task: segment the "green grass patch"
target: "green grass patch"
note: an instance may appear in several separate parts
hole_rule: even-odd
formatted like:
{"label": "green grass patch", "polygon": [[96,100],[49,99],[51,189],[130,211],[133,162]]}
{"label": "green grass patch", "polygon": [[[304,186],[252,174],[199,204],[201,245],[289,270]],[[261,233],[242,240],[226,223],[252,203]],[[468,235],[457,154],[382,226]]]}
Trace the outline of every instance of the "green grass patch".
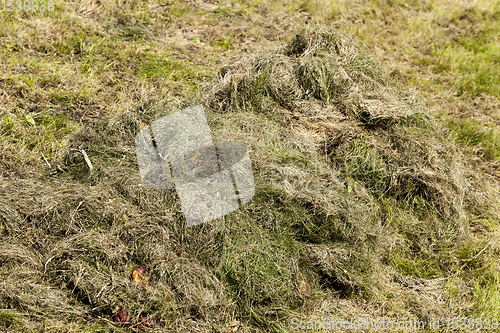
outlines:
{"label": "green grass patch", "polygon": [[488,128],[473,120],[455,120],[451,119],[445,121],[459,143],[467,147],[471,148],[473,153],[485,160],[490,161],[500,158],[500,136],[495,128]]}
{"label": "green grass patch", "polygon": [[443,272],[442,267],[447,264],[440,262],[440,257],[430,257],[420,254],[419,252],[413,253],[407,250],[396,250],[398,251],[391,252],[388,257],[388,262],[392,265],[402,274],[413,277],[430,279],[442,276]]}
{"label": "green grass patch", "polygon": [[0,312],[0,327],[3,327],[8,328],[13,326],[17,326],[19,323],[18,319],[17,321],[18,316],[14,313],[4,312]]}
{"label": "green grass patch", "polygon": [[137,75],[143,75],[151,79],[155,79],[161,77],[171,78],[175,81],[179,81],[183,79],[192,79],[196,77],[196,73],[194,69],[187,63],[182,63],[178,61],[174,60],[165,59],[161,57],[149,54],[149,59],[140,63]]}

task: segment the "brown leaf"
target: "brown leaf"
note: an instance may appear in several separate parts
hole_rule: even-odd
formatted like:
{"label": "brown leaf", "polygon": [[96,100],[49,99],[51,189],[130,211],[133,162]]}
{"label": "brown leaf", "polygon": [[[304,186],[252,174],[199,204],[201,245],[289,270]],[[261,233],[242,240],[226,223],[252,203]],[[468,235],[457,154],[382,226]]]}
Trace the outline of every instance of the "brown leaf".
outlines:
{"label": "brown leaf", "polygon": [[147,270],[141,267],[136,269],[132,272],[131,277],[133,283],[139,285],[145,282],[147,278]]}

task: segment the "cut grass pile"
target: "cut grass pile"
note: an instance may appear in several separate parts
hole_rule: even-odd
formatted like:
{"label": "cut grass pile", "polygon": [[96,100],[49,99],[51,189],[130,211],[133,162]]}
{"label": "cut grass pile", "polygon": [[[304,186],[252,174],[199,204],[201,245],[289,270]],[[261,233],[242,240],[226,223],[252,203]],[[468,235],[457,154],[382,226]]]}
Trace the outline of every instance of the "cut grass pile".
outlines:
{"label": "cut grass pile", "polygon": [[[145,316],[155,331],[196,332],[289,332],[291,318],[319,320],[323,317],[422,320],[452,317],[499,318],[498,303],[498,193],[475,171],[467,167],[463,146],[477,147],[491,159],[497,158],[496,136],[470,124],[449,121],[451,133],[438,122],[415,91],[409,90],[388,77],[350,34],[318,24],[293,34],[289,43],[238,57],[218,70],[209,56],[239,47],[241,37],[228,30],[199,32],[194,38],[203,40],[203,48],[158,42],[172,25],[204,24],[211,19],[241,20],[255,12],[274,11],[264,3],[243,1],[214,9],[207,4],[193,8],[178,0],[164,4],[129,1],[125,3],[79,1],[59,4],[54,12],[38,16],[19,13],[3,18],[0,83],[4,90],[0,112],[0,330],[27,332],[107,332],[140,330]],[[242,142],[249,148],[257,190],[251,203],[222,218],[187,229],[175,190],[155,190],[142,187],[134,149],[134,138],[141,126],[176,110],[203,102],[215,142]],[[290,3],[286,10],[292,13],[295,7],[312,13],[319,2]],[[135,285],[130,274],[140,266],[148,271],[146,282]],[[215,75],[197,92],[197,87],[211,74]],[[92,162],[92,171],[82,155],[84,150]],[[371,3],[376,17],[382,9]],[[129,316],[126,324],[112,321]],[[403,5],[393,0],[391,8]]]}
{"label": "cut grass pile", "polygon": [[[361,184],[374,195],[385,196],[430,208],[444,220],[457,221],[461,235],[465,231],[465,211],[482,203],[480,186],[472,179],[473,175],[460,162],[461,154],[445,131],[435,122],[414,91],[403,90],[387,79],[372,61],[362,53],[352,40],[335,31],[318,31],[312,29],[296,36],[286,49],[274,54],[268,53],[241,60],[222,68],[220,75],[220,83],[215,87],[211,104],[216,110],[246,113],[250,111],[268,116],[315,143],[318,148],[317,154],[326,158],[331,167],[338,168],[342,175]],[[311,165],[312,169],[318,169],[319,165]]]}

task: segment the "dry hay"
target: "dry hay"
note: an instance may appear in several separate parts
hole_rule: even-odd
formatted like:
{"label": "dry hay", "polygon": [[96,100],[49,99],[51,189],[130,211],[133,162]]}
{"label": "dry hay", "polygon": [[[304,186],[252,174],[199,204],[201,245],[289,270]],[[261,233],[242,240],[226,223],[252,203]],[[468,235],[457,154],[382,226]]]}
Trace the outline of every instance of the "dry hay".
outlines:
{"label": "dry hay", "polygon": [[[249,113],[268,120],[283,124],[283,149],[298,149],[307,162],[292,162],[304,160],[295,156],[290,163],[269,162],[262,158],[255,162],[259,169],[273,169],[268,179],[274,187],[281,188],[297,207],[305,207],[306,217],[292,222],[298,240],[312,245],[304,245],[303,262],[318,274],[314,280],[317,286],[344,291],[363,290],[377,299],[382,284],[379,273],[390,260],[391,252],[398,247],[410,255],[422,253],[429,258],[439,258],[440,249],[459,247],[468,237],[470,220],[476,218],[499,219],[494,209],[499,200],[477,175],[464,164],[462,153],[452,141],[447,131],[437,122],[414,90],[403,89],[389,79],[367,55],[366,50],[349,36],[331,28],[310,27],[297,35],[284,47],[235,60],[221,69],[214,85],[207,88],[207,103],[216,114],[233,114],[235,119],[244,119]],[[275,137],[276,133],[268,132],[264,135]],[[313,152],[305,148],[313,145]],[[256,144],[256,153],[262,148]]]}
{"label": "dry hay", "polygon": [[[141,185],[133,144],[139,126],[162,116],[165,106],[155,110],[149,102],[108,119],[89,121],[71,138],[55,172],[28,179],[12,179],[0,185],[0,309],[0,328],[41,330],[43,321],[55,331],[80,331],[89,327],[114,331],[113,316],[118,311],[129,311],[133,327],[141,315],[149,316],[159,329],[183,332],[227,330],[255,331],[269,327],[276,331],[289,329],[289,313],[306,316],[316,311],[321,303],[332,302],[323,310],[352,313],[331,301],[335,297],[345,298],[358,292],[385,303],[384,289],[399,296],[401,307],[420,307],[415,316],[435,316],[428,304],[438,292],[428,286],[429,297],[415,297],[408,303],[398,283],[380,278],[395,248],[410,255],[422,254],[433,260],[440,259],[439,248],[456,249],[467,235],[470,218],[494,218],[491,192],[462,164],[460,153],[437,124],[414,92],[401,90],[385,76],[351,39],[332,29],[314,29],[299,34],[288,45],[276,51],[253,55],[223,67],[209,96],[207,116],[211,122],[225,121],[223,128],[238,122],[250,135],[242,137],[251,154],[256,180],[256,195],[250,203],[226,217],[187,229],[179,201],[174,191],[148,189]],[[149,272],[146,282],[136,286],[129,278],[136,267],[144,267]],[[76,150],[85,150],[95,166],[92,173]],[[449,306],[438,315],[450,315],[453,309]],[[231,128],[221,134],[231,138]]]}
{"label": "dry hay", "polygon": [[331,166],[338,169],[346,177],[350,177],[362,183],[374,194],[381,194],[413,202],[422,199],[445,220],[456,222],[455,230],[462,234],[467,230],[465,223],[465,210],[483,201],[485,192],[461,162],[461,153],[450,140],[446,132],[436,123],[415,91],[402,89],[388,79],[351,36],[345,35],[334,29],[310,29],[299,34],[286,46],[276,51],[259,54],[235,61],[221,69],[216,86],[212,89],[208,104],[218,112],[252,112],[262,113],[285,124],[297,134],[307,138],[315,143],[320,154],[327,155]]}

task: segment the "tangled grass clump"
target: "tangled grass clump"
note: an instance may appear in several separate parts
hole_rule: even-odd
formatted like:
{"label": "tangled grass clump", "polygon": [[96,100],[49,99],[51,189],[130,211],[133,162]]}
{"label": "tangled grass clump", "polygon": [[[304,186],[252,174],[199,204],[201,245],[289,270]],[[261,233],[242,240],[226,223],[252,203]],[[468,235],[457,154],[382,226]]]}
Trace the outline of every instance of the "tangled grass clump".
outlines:
{"label": "tangled grass clump", "polygon": [[[443,262],[438,270],[429,270],[425,277],[443,276],[452,271],[454,259],[444,254],[447,250],[459,247],[467,242],[471,220],[482,219],[499,220],[495,210],[498,200],[476,173],[465,165],[461,151],[444,128],[438,123],[414,90],[404,89],[389,79],[352,37],[331,28],[310,28],[298,34],[284,47],[236,60],[221,69],[207,101],[214,113],[243,124],[249,118],[280,124],[280,144],[270,144],[276,153],[268,153],[256,161],[258,169],[274,171],[261,176],[292,199],[295,205],[304,209],[306,217],[289,223],[296,239],[307,244],[305,260],[319,275],[323,285],[346,291],[363,290],[372,296],[380,294],[376,287],[384,266],[389,264],[410,274],[423,275],[407,268],[409,258],[427,257],[433,263]],[[255,142],[254,148],[256,156],[268,148],[264,142]],[[277,136],[269,126],[261,134],[273,138]],[[395,249],[405,254],[403,259],[394,254]],[[294,150],[296,154],[284,153],[287,149]]]}
{"label": "tangled grass clump", "polygon": [[461,153],[452,142],[446,131],[436,123],[415,91],[402,89],[391,82],[353,39],[333,29],[325,29],[309,30],[299,34],[288,44],[277,52],[254,55],[249,58],[236,61],[221,69],[218,82],[213,89],[209,103],[216,112],[252,112],[260,113],[285,124],[296,133],[305,134],[316,143],[318,153],[327,156],[331,166],[339,169],[344,178],[349,177],[361,183],[374,194],[385,195],[417,205],[421,199],[445,221],[454,222],[461,235],[466,231],[466,210],[483,199],[475,194],[481,187],[471,179],[470,173],[461,162]]}

